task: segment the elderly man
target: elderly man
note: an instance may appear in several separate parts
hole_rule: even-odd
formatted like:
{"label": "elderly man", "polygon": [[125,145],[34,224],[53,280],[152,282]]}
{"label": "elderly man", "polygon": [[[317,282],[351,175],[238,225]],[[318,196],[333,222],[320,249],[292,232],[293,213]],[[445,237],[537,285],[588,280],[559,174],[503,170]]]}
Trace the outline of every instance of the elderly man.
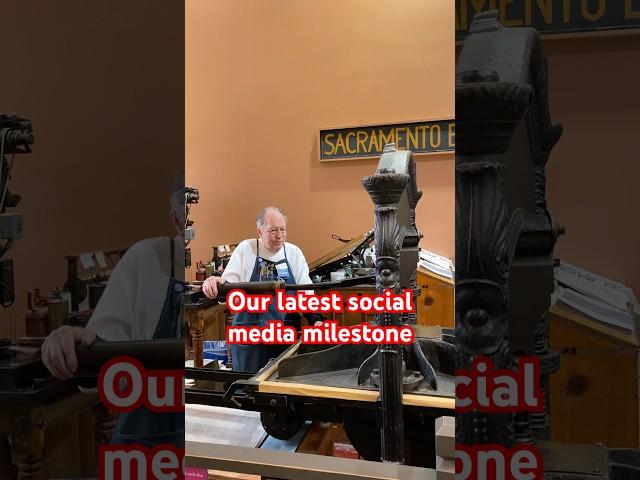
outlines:
{"label": "elderly man", "polygon": [[[184,234],[186,218],[185,203],[184,172],[174,180],[171,192],[171,220],[177,232],[175,237],[159,237],[142,240],[129,248],[114,270],[105,291],[85,328],[64,326],[51,333],[46,339],[42,347],[42,359],[51,374],[61,379],[69,379],[77,371],[76,343],[80,342],[88,346],[98,339],[108,341],[142,340],[180,338],[182,326],[179,321],[179,297],[184,289],[184,283],[178,279],[183,276],[185,243]],[[181,448],[184,444],[184,416],[181,412],[155,414],[143,407],[120,416],[111,441],[116,444],[142,444],[151,449],[154,445],[169,443]]]}
{"label": "elderly man", "polygon": [[[275,207],[267,207],[259,212],[256,222],[258,238],[244,240],[237,247],[231,257],[222,277],[210,277],[204,282],[202,290],[210,299],[218,296],[218,285],[226,281],[233,282],[262,281],[281,279],[287,284],[303,283],[310,284],[309,269],[305,258],[299,247],[286,242],[287,230],[287,219],[281,210]],[[231,345],[231,351],[234,370],[249,372],[257,372],[272,358],[280,354],[287,347],[276,345]],[[245,312],[235,315],[232,325],[243,326],[264,326],[268,320],[281,320],[287,323],[288,319],[285,314],[277,311],[274,306],[275,302],[271,302],[268,313],[252,314]]]}

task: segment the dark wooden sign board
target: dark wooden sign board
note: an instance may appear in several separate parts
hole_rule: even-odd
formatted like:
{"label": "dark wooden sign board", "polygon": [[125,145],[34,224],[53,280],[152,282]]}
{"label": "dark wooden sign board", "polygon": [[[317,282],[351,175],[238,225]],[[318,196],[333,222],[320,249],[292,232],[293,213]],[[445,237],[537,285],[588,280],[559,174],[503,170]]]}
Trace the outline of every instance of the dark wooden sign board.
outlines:
{"label": "dark wooden sign board", "polygon": [[410,150],[415,154],[433,154],[449,152],[455,152],[455,119],[447,120],[434,120],[367,126],[360,126],[325,129],[319,130],[319,161],[329,161],[364,158],[378,158],[382,153],[386,143],[395,143],[398,150]]}
{"label": "dark wooden sign board", "polygon": [[461,40],[467,36],[469,27],[475,14],[479,12],[494,9],[499,11],[499,21],[506,27],[532,27],[536,29],[542,34],[570,34],[607,31],[640,29],[640,0],[456,0],[456,39]]}

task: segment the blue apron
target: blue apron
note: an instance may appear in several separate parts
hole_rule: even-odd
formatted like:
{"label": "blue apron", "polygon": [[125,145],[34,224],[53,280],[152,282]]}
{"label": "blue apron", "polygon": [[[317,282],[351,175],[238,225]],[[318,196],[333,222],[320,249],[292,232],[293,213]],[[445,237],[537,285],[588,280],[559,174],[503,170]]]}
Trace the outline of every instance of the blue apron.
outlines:
{"label": "blue apron", "polygon": [[[179,449],[184,449],[184,441],[185,427],[184,412],[152,412],[143,405],[132,412],[120,414],[112,438],[112,444],[122,444],[126,445],[139,444],[150,449],[158,445],[167,444],[173,445]],[[184,283],[174,279],[174,241],[170,238],[171,274],[163,306],[153,339],[177,339],[182,338],[182,327],[179,316],[180,310],[180,299],[184,289]]]}
{"label": "blue apron", "polygon": [[[254,373],[264,367],[270,359],[278,356],[289,346],[285,345],[240,345],[234,344],[230,346],[232,358],[233,370]],[[295,278],[286,255],[286,246],[284,246],[284,259],[277,262],[273,262],[260,257],[258,240],[256,240],[256,259],[250,281],[267,281],[281,279],[287,284],[296,284]],[[286,313],[278,312],[275,307],[275,298],[274,296],[267,313],[259,314],[244,312],[235,315],[231,325],[252,327],[259,326],[266,326],[268,320],[280,320],[288,324]]]}

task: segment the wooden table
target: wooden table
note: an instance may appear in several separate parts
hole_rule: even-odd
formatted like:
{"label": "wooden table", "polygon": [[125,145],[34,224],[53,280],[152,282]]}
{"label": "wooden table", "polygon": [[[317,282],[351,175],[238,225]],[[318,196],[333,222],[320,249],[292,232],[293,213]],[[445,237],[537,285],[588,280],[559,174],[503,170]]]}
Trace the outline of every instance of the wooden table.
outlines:
{"label": "wooden table", "polygon": [[183,312],[184,320],[189,328],[190,337],[192,349],[192,357],[196,368],[203,368],[203,342],[205,339],[210,340],[224,340],[226,337],[226,305],[218,303],[215,301],[210,301],[199,304],[185,304]]}
{"label": "wooden table", "polygon": [[95,475],[97,468],[97,445],[109,442],[115,418],[101,407],[97,394],[86,394],[79,392],[76,386],[69,384],[68,388],[58,394],[53,398],[43,398],[36,401],[21,401],[0,402],[0,479],[7,480],[16,478],[25,479],[72,478],[84,478]]}

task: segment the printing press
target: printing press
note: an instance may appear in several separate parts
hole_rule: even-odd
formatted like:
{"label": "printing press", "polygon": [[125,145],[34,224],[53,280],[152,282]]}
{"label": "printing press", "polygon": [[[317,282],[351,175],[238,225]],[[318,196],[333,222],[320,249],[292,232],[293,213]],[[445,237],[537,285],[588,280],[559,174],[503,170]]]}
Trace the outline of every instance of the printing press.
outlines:
{"label": "printing press", "polygon": [[[199,381],[195,388],[187,388],[186,403],[229,406],[261,412],[262,426],[272,437],[288,440],[298,432],[307,419],[342,423],[350,441],[363,459],[435,468],[435,419],[454,415],[454,391],[455,343],[452,331],[417,325],[415,313],[399,314],[377,314],[374,324],[388,326],[412,325],[416,340],[412,345],[317,345],[295,344],[255,374],[204,368],[186,369],[186,378]],[[415,209],[421,194],[416,185],[415,164],[411,151],[399,151],[390,143],[382,154],[375,174],[362,181],[374,204],[374,231],[349,243],[312,265],[312,278],[321,282],[308,285],[286,285],[287,291],[306,290],[323,291],[355,285],[374,284],[378,294],[388,289],[395,293],[410,289],[415,299],[420,293],[416,283],[419,233],[415,225]],[[219,297],[234,288],[242,288],[248,293],[268,293],[284,286],[275,281],[249,284],[223,284]],[[345,264],[345,260],[364,270],[365,276],[326,282],[330,271]],[[375,275],[367,275],[366,265],[357,265],[370,241],[375,242]],[[185,309],[195,308],[208,300],[196,292],[185,300]],[[214,388],[200,388],[203,384]]]}
{"label": "printing press", "polygon": [[[372,357],[351,348],[350,355],[333,355],[337,346],[313,353],[296,344],[256,375],[238,376],[221,397],[210,391],[194,390],[187,393],[188,402],[233,402],[237,407],[262,411],[263,425],[270,433],[286,438],[299,428],[301,418],[319,418],[344,422],[350,439],[364,458],[414,464],[411,415],[422,415],[422,433],[431,429],[431,418],[454,414],[453,388],[447,391],[448,360],[446,345],[454,346],[456,368],[469,369],[474,358],[488,355],[496,368],[516,370],[519,356],[536,357],[540,362],[539,385],[545,395],[544,408],[541,412],[485,413],[477,411],[456,415],[456,442],[470,446],[499,445],[509,448],[532,445],[542,454],[544,478],[556,480],[623,480],[640,478],[640,452],[632,449],[613,449],[601,444],[584,445],[550,442],[548,379],[559,367],[558,354],[550,349],[548,316],[553,288],[554,244],[564,229],[553,220],[546,203],[545,167],[552,150],[561,137],[562,127],[550,120],[546,63],[537,31],[526,28],[502,28],[496,11],[477,14],[458,57],[456,87],[456,338],[448,332],[424,337],[420,348],[403,349],[405,364],[401,364],[398,350],[381,345]],[[411,163],[393,163],[388,151],[382,157],[375,175],[363,181],[375,204],[376,286],[414,288],[415,257],[413,251],[419,237],[410,218],[420,193],[399,179],[399,171],[415,178]],[[412,393],[406,392],[408,370],[416,368],[410,359],[426,344],[428,365],[434,368],[436,383],[429,385],[429,374],[420,369],[420,385]],[[197,369],[188,371],[187,377],[224,381],[223,376]],[[433,457],[432,434],[422,437],[423,457]],[[385,315],[375,322],[416,323],[410,316],[395,318]],[[406,152],[393,152],[395,159],[411,157]],[[390,218],[389,211],[398,212],[397,224]],[[393,243],[402,247],[394,254]],[[333,368],[338,359],[344,362]]]}

